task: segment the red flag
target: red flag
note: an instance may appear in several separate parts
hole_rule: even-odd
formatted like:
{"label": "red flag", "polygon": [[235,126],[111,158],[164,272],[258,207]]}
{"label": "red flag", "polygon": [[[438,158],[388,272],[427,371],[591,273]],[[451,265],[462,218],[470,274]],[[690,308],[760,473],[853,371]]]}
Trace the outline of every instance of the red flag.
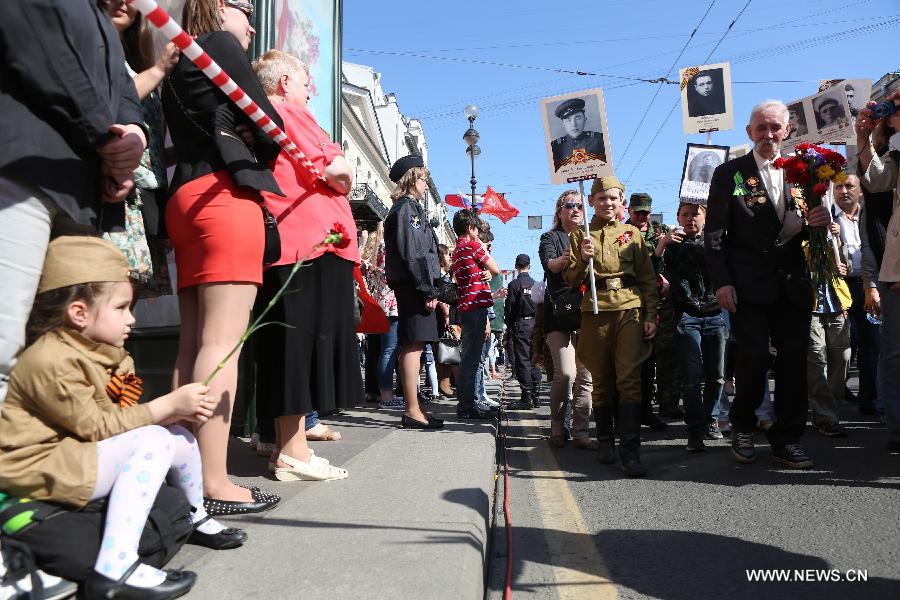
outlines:
{"label": "red flag", "polygon": [[496,192],[489,186],[488,186],[484,195],[484,201],[480,212],[486,214],[490,214],[498,217],[504,224],[519,214],[519,210],[507,202],[505,198]]}
{"label": "red flag", "polygon": [[[465,194],[449,194],[445,196],[445,202],[447,205],[459,208],[471,208],[471,195]],[[476,205],[482,197],[476,195]]]}

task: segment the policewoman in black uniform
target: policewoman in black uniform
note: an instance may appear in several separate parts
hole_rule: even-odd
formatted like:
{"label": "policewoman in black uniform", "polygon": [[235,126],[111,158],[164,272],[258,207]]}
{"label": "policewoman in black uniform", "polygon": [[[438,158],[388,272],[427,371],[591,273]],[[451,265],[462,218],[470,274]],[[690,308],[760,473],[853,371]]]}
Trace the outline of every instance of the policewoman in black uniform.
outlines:
{"label": "policewoman in black uniform", "polygon": [[385,268],[387,283],[395,293],[398,309],[399,372],[405,399],[405,411],[401,421],[404,428],[425,429],[437,429],[443,426],[442,420],[422,411],[418,401],[417,386],[421,355],[425,343],[436,343],[439,338],[434,311],[437,304],[435,282],[441,275],[437,239],[420,202],[424,199],[427,189],[428,172],[421,156],[409,155],[397,160],[390,169],[389,177],[397,186],[392,196],[393,204],[384,222]]}

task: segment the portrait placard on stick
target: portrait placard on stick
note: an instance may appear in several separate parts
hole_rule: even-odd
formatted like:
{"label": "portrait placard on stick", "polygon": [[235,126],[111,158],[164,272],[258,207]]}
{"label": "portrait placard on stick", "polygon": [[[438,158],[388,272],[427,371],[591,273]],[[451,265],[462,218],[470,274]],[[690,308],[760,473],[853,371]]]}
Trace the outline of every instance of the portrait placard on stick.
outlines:
{"label": "portrait placard on stick", "polygon": [[733,105],[730,63],[718,63],[679,69],[684,133],[688,134],[714,132],[733,129]]}
{"label": "portrait placard on stick", "polygon": [[799,143],[821,144],[826,143],[852,143],[856,136],[851,121],[851,110],[846,89],[842,86],[834,86],[807,97],[787,103],[791,130],[785,137],[782,143],[782,152],[790,151]]}
{"label": "portrait placard on stick", "polygon": [[688,143],[687,146],[679,197],[682,202],[706,203],[713,174],[716,168],[728,159],[729,151],[729,146],[719,146],[695,144]]}
{"label": "portrait placard on stick", "polygon": [[[841,80],[820,80],[819,92],[836,87],[842,87],[846,93],[851,117],[851,125],[855,125],[855,120],[859,110],[865,107],[870,98],[872,83],[870,79],[845,79]],[[841,140],[829,142],[832,144],[843,145],[854,141]]]}
{"label": "portrait placard on stick", "polygon": [[545,136],[545,148],[553,184],[563,184],[613,174],[610,141],[607,125],[603,92],[601,88],[586,90],[542,99],[540,103]]}

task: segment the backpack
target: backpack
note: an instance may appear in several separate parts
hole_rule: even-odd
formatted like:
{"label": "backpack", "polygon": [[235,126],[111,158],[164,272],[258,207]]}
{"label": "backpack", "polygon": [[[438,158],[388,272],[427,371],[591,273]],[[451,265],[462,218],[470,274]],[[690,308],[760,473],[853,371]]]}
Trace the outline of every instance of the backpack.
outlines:
{"label": "backpack", "polygon": [[[8,502],[0,512],[0,537],[4,546],[27,546],[38,569],[76,583],[83,583],[93,570],[101,545],[107,500],[103,498],[90,503],[81,510],[71,510],[56,504],[40,501],[24,500]],[[166,484],[162,484],[149,514],[139,543],[138,554],[142,562],[161,569],[180,549],[193,530],[191,515],[193,509],[180,489]]]}

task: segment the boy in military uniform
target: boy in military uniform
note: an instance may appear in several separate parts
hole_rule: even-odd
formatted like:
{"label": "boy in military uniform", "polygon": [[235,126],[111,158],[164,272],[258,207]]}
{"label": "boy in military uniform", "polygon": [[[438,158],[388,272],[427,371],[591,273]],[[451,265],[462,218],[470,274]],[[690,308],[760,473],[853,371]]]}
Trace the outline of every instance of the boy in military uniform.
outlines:
{"label": "boy in military uniform", "polygon": [[586,291],[582,306],[582,320],[576,354],[591,373],[594,382],[592,399],[598,430],[600,462],[611,463],[615,461],[615,440],[613,432],[613,394],[618,389],[619,399],[615,420],[620,438],[619,461],[621,469],[630,477],[642,477],[647,473],[639,457],[641,406],[641,366],[650,354],[650,341],[655,335],[658,298],[655,273],[649,252],[639,230],[633,226],[619,222],[616,217],[624,202],[624,187],[613,175],[594,180],[588,200],[596,213],[590,224],[591,234],[587,237],[582,229],[571,232],[570,239],[569,261],[562,273],[567,284],[573,287],[582,286],[588,274],[588,260],[593,258],[598,310],[598,314],[593,315],[591,295]]}

